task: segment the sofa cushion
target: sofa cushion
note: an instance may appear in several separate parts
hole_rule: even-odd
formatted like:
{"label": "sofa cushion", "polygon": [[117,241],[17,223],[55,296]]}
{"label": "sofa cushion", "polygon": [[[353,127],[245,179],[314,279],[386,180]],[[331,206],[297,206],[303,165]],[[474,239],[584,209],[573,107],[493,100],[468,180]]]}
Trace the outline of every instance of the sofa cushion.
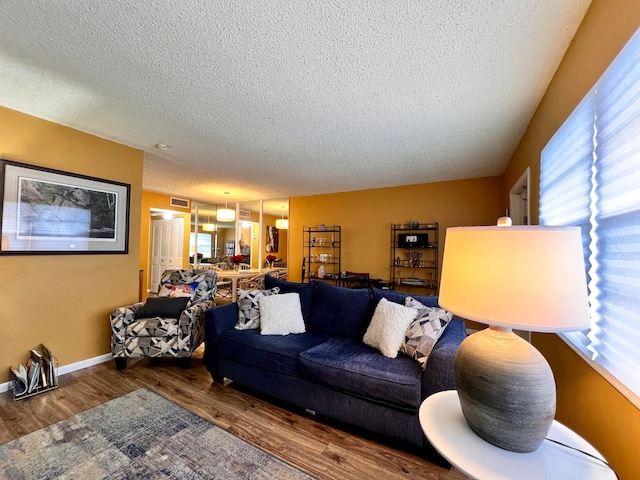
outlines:
{"label": "sofa cushion", "polygon": [[316,291],[313,303],[310,330],[326,333],[332,336],[345,337],[360,340],[365,332],[369,321],[370,289],[349,289],[322,282],[314,282],[316,286]]}
{"label": "sofa cushion", "polygon": [[375,288],[372,288],[372,305],[371,314],[374,311],[381,298],[386,298],[388,301],[404,305],[407,297],[410,296],[422,304],[426,307],[438,307],[438,296],[429,296],[415,295],[403,292],[392,290],[387,290]]}
{"label": "sofa cushion", "polygon": [[305,332],[305,325],[302,316],[299,293],[284,293],[284,294],[265,296],[259,299],[260,319],[260,333],[263,335],[280,335],[299,334]]}
{"label": "sofa cushion", "polygon": [[308,330],[310,324],[313,298],[314,298],[315,282],[307,283],[302,283],[290,282],[278,279],[267,274],[264,279],[264,284],[266,289],[271,289],[275,287],[279,288],[280,293],[298,293],[300,296],[300,301],[302,309],[302,313],[305,324]]}
{"label": "sofa cushion", "polygon": [[299,370],[302,377],[340,391],[398,407],[407,408],[417,411],[421,401],[421,370],[419,364],[405,356],[392,359],[383,356],[377,350],[366,345],[359,340],[337,337],[299,353]]}
{"label": "sofa cushion", "polygon": [[[328,335],[319,333],[309,332],[293,335],[284,336],[274,335],[261,335],[258,330],[234,330],[228,330],[221,336],[220,345],[220,356],[259,368],[291,376],[298,376],[297,363],[299,353],[324,342],[329,339]],[[256,370],[256,375],[261,374]]]}

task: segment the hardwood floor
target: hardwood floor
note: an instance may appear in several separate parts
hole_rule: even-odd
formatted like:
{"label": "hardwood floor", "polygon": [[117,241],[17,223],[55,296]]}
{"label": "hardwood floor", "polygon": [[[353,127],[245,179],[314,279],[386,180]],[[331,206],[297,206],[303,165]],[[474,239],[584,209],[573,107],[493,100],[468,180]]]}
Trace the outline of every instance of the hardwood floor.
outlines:
{"label": "hardwood floor", "polygon": [[333,426],[301,411],[282,407],[254,396],[232,385],[213,383],[204,365],[201,348],[195,353],[189,369],[181,369],[174,359],[148,359],[130,360],[126,370],[117,371],[112,361],[61,376],[58,388],[26,400],[14,401],[10,392],[0,394],[0,444],[4,443],[142,387],[146,387],[238,436],[309,473],[321,479],[407,479],[460,480],[467,478],[458,471],[444,469],[414,455],[374,442]]}

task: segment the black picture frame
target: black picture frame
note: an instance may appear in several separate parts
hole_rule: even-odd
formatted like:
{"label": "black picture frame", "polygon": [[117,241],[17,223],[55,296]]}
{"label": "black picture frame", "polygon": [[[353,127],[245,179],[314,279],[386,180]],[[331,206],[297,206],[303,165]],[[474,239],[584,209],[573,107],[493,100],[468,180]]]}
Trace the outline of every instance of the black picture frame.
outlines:
{"label": "black picture frame", "polygon": [[0,239],[0,255],[67,254],[127,254],[129,238],[130,184],[97,178],[8,160],[0,158]]}

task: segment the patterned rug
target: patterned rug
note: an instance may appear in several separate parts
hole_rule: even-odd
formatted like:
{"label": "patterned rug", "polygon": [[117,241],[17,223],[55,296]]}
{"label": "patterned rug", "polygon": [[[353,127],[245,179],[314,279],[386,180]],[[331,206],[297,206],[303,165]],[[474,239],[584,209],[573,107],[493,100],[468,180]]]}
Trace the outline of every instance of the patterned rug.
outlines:
{"label": "patterned rug", "polygon": [[84,480],[107,479],[280,479],[307,480],[313,478],[303,472],[158,395],[143,388],[0,446],[0,479],[80,479]]}

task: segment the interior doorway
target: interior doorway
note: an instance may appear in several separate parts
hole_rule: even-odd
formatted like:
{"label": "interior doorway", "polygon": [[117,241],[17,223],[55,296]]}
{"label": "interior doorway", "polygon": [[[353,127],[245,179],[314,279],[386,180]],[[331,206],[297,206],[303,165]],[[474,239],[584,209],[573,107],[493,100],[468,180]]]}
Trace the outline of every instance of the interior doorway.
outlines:
{"label": "interior doorway", "polygon": [[152,244],[151,249],[149,284],[149,292],[157,293],[162,273],[167,269],[182,268],[183,262],[184,230],[184,218],[180,216],[172,219],[151,219],[151,240]]}
{"label": "interior doorway", "polygon": [[515,183],[510,191],[509,214],[512,220],[512,225],[530,225],[530,204],[529,200],[530,190],[530,169],[528,166],[521,176]]}

